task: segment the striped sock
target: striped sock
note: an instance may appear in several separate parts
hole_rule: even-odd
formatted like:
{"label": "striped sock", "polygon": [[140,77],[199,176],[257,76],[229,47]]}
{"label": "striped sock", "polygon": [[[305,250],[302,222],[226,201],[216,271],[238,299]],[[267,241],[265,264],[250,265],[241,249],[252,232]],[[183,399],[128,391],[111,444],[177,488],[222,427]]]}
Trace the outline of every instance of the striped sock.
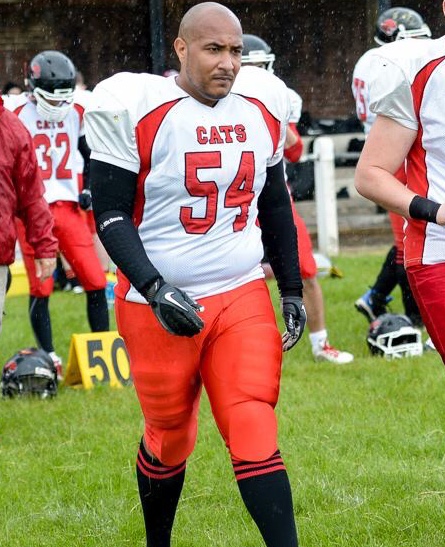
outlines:
{"label": "striped sock", "polygon": [[147,547],[170,547],[172,529],[177,506],[184,481],[186,465],[185,461],[175,466],[165,466],[155,458],[147,453],[142,441],[141,442],[138,453],[136,466],[138,485],[144,518],[147,540]]}
{"label": "striped sock", "polygon": [[259,462],[248,462],[236,460],[232,460],[235,475],[242,498],[246,507],[259,529],[267,547],[298,547],[296,527],[293,512],[293,506],[291,490],[285,465],[278,450],[269,459]]}

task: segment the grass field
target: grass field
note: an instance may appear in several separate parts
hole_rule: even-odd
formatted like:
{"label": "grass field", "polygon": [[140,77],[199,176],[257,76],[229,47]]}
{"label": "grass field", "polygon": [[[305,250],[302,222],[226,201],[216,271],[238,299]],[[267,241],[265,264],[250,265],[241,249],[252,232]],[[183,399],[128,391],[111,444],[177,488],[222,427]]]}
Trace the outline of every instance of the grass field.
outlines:
{"label": "grass field", "polygon": [[[431,352],[421,357],[390,362],[370,356],[366,343],[367,323],[354,309],[353,302],[373,279],[381,263],[382,254],[358,251],[337,257],[334,262],[344,274],[344,279],[322,278],[331,342],[356,354],[355,362],[343,367],[312,361],[307,335],[284,359],[280,402],[277,410],[280,423],[280,446],[292,484],[301,547],[442,547],[445,543],[445,372],[437,354]],[[103,385],[87,391],[61,387],[55,400],[0,400],[0,547],[144,547],[144,533],[135,478],[135,456],[142,429],[142,419],[132,386],[115,390]],[[202,404],[198,444],[188,463],[186,481],[173,533],[172,547],[258,547],[263,544],[241,503],[227,453],[213,423],[205,396]],[[56,348],[66,362],[72,332],[87,332],[84,295],[54,293],[51,303]],[[0,356],[2,363],[17,350],[33,343],[27,316],[27,297],[8,298],[3,332],[0,338]],[[400,297],[397,293],[391,309],[401,312]],[[275,287],[270,287],[277,303]]]}

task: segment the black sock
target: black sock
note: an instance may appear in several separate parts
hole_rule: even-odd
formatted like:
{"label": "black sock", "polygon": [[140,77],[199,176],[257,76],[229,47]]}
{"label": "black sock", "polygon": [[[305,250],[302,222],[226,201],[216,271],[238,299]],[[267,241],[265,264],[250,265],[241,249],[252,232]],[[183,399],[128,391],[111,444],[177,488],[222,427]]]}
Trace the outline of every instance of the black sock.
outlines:
{"label": "black sock", "polygon": [[389,295],[396,286],[397,285],[396,264],[396,259],[397,249],[394,245],[389,251],[378,275],[375,283],[372,288],[377,294],[382,295],[383,298]]}
{"label": "black sock", "polygon": [[171,534],[177,506],[184,482],[186,461],[174,467],[165,466],[156,459],[147,453],[142,441],[138,453],[136,470],[140,497],[143,511],[147,541],[147,547],[170,547]]}
{"label": "black sock", "polygon": [[101,290],[88,291],[86,292],[87,300],[87,313],[90,326],[92,332],[102,332],[109,331],[109,315],[105,292],[105,288]]}
{"label": "black sock", "polygon": [[233,467],[240,492],[246,507],[259,529],[267,547],[298,547],[297,533],[293,511],[293,506],[291,490],[286,470],[279,450],[267,460],[262,462],[232,461]]}
{"label": "black sock", "polygon": [[396,267],[398,283],[401,289],[402,296],[402,300],[404,308],[405,313],[412,321],[414,326],[422,326],[422,320],[420,314],[420,312],[409,284],[407,276],[406,271],[403,264],[397,264],[397,269]]}
{"label": "black sock", "polygon": [[30,296],[29,303],[29,313],[31,325],[38,345],[40,347],[48,353],[54,351],[52,336],[52,332],[49,308],[49,297],[38,298],[38,297]]}

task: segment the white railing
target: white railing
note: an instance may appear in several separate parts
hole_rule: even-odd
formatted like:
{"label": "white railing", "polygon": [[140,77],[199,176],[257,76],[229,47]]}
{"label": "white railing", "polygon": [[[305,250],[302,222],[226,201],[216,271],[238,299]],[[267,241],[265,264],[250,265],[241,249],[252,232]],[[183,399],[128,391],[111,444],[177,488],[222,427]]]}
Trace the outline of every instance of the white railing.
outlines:
{"label": "white railing", "polygon": [[358,159],[360,153],[356,152],[349,152],[335,153],[334,148],[334,142],[332,138],[328,136],[320,136],[315,139],[313,145],[313,153],[304,155],[304,160],[310,160],[314,162],[314,177],[318,248],[319,252],[327,256],[337,256],[339,253],[339,234],[337,212],[337,205],[335,171],[335,159]]}

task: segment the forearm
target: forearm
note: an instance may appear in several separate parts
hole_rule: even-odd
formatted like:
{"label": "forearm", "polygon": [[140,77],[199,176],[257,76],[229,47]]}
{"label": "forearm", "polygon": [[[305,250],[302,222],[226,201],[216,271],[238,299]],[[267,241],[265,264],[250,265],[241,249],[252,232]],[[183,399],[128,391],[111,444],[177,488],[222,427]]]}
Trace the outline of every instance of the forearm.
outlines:
{"label": "forearm", "polygon": [[262,232],[262,238],[267,256],[274,273],[281,294],[302,296],[302,284],[299,266],[297,236],[297,232],[294,224],[292,212],[292,204],[284,182],[284,177],[281,163],[268,170],[268,175],[265,187],[259,199],[258,205],[259,211],[259,220]]}
{"label": "forearm", "polygon": [[93,207],[98,235],[111,259],[139,292],[144,295],[144,290],[154,282],[160,275],[149,259],[132,219],[137,180],[137,174],[100,161],[91,160],[91,172]]}
{"label": "forearm", "polygon": [[355,185],[357,190],[361,195],[388,210],[399,214],[407,218],[409,215],[409,205],[416,194],[410,190],[399,182],[393,175],[384,169],[376,166],[369,166],[363,167],[358,164],[355,175]]}
{"label": "forearm", "polygon": [[104,212],[96,217],[96,221],[97,233],[109,256],[119,269],[127,278],[134,287],[145,297],[145,290],[161,275],[148,258],[136,228],[127,213],[119,210],[111,210]]}

